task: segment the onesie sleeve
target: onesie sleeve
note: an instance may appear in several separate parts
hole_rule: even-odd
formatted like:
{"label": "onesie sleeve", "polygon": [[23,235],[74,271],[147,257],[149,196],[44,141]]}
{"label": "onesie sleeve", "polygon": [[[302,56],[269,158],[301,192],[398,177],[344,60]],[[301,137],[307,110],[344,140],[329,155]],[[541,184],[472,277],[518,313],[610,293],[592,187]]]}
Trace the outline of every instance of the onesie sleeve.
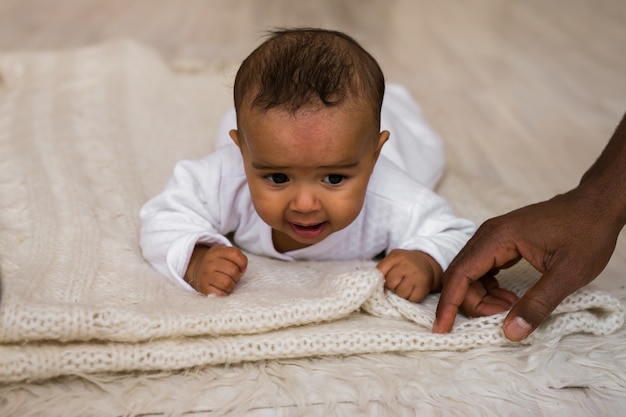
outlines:
{"label": "onesie sleeve", "polygon": [[424,187],[416,196],[416,201],[412,207],[408,216],[408,222],[401,220],[392,235],[390,249],[395,248],[423,251],[435,259],[444,271],[452,260],[467,242],[476,229],[475,224],[469,220],[455,216],[451,207],[442,197]]}
{"label": "onesie sleeve", "polygon": [[[187,160],[179,162],[176,166],[172,176],[161,193],[147,202],[140,211],[141,227],[140,243],[143,255],[150,265],[169,280],[191,291],[195,291],[183,278],[195,245],[199,243],[232,245],[226,236],[232,226],[224,222],[224,213],[229,211],[229,207],[223,207],[223,201],[233,196],[228,195],[236,192],[238,187],[227,187],[222,184],[224,180],[221,170],[222,161],[211,156],[200,160]],[[230,212],[229,221],[236,221],[235,215]]]}

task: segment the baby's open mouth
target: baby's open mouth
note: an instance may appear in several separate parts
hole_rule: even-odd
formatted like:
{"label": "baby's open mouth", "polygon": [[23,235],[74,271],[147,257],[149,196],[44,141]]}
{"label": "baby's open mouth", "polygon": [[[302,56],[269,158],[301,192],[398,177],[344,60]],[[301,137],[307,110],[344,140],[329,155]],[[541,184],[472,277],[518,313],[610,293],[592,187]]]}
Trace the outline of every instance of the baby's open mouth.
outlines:
{"label": "baby's open mouth", "polygon": [[290,224],[295,234],[303,238],[315,238],[321,234],[327,222],[324,222],[310,225],[306,225],[291,223]]}

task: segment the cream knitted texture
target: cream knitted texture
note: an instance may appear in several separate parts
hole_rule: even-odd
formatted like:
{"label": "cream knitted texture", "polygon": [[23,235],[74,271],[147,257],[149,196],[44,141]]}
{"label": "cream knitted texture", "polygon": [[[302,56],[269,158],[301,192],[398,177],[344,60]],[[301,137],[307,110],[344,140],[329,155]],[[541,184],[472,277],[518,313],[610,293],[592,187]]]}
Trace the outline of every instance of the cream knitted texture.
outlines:
{"label": "cream knitted texture", "polygon": [[[172,287],[143,261],[138,247],[139,209],[148,198],[159,192],[178,159],[203,156],[211,150],[218,120],[230,104],[231,67],[210,68],[198,73],[172,70],[151,51],[132,42],[115,42],[73,51],[0,56],[0,273],[3,293],[0,308],[0,382],[35,380],[87,373],[167,370],[265,359],[403,351],[456,351],[479,347],[509,345],[500,330],[503,315],[470,320],[459,316],[454,332],[444,336],[430,333],[437,297],[431,296],[418,306],[383,291],[382,277],[371,262],[285,262],[252,256],[247,273],[231,297],[209,299]],[[566,335],[582,331],[606,336],[622,326],[624,312],[621,303],[610,295],[588,287],[570,296],[526,343],[555,343]],[[478,221],[514,206],[519,201],[508,191],[484,186],[478,181],[449,174],[440,189],[462,215]],[[521,293],[536,280],[536,274],[525,264],[505,273],[501,285]]]}

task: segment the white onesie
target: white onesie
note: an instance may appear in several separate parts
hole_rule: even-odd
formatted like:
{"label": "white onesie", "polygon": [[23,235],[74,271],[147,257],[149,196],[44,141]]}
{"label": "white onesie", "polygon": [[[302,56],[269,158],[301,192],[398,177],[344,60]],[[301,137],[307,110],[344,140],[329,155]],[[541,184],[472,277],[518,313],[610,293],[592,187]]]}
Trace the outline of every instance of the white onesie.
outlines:
{"label": "white onesie", "polygon": [[164,191],[146,203],[140,213],[142,222],[141,245],[144,256],[153,267],[167,278],[189,290],[194,290],[183,279],[193,249],[197,243],[233,245],[225,235],[233,233],[234,244],[247,252],[285,260],[334,260],[371,259],[382,252],[387,253],[396,248],[418,250],[428,253],[445,269],[476,228],[470,221],[456,217],[447,203],[430,189],[440,177],[443,167],[442,142],[426,125],[410,95],[401,87],[388,84],[381,115],[382,128],[391,132],[390,139],[384,146],[369,183],[363,208],[357,217],[350,225],[309,247],[283,253],[277,252],[273,246],[271,228],[260,219],[252,204],[239,149],[227,142],[227,131],[234,127],[234,112],[227,114],[220,129],[218,150],[199,160],[185,160],[178,163]]}

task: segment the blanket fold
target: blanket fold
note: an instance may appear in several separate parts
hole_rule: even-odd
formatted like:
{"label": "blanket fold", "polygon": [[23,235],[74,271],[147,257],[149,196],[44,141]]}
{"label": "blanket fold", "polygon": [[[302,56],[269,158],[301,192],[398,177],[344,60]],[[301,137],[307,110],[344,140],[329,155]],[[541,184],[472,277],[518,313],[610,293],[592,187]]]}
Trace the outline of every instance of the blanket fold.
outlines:
{"label": "blanket fold", "polygon": [[[385,352],[466,350],[483,346],[511,346],[501,332],[502,315],[473,319],[459,317],[453,333],[437,336],[430,332],[438,296],[431,295],[421,304],[410,303],[384,290],[382,277],[372,262],[283,262],[251,255],[248,271],[231,297],[200,297],[172,286],[145,263],[138,248],[139,209],[146,200],[161,189],[177,160],[202,156],[213,149],[213,135],[223,112],[230,106],[231,66],[212,67],[200,72],[174,71],[149,49],[132,42],[121,41],[65,52],[0,55],[0,274],[3,292],[0,307],[0,382],[49,379],[59,376],[107,372],[159,371],[269,359]],[[570,296],[525,344],[554,343],[574,332],[609,335],[623,325],[624,309],[620,300],[590,286]],[[462,215],[478,222],[521,203],[511,191],[481,186],[480,181],[449,172],[439,189]],[[524,263],[502,274],[501,285],[521,294],[537,279],[537,274]]]}

